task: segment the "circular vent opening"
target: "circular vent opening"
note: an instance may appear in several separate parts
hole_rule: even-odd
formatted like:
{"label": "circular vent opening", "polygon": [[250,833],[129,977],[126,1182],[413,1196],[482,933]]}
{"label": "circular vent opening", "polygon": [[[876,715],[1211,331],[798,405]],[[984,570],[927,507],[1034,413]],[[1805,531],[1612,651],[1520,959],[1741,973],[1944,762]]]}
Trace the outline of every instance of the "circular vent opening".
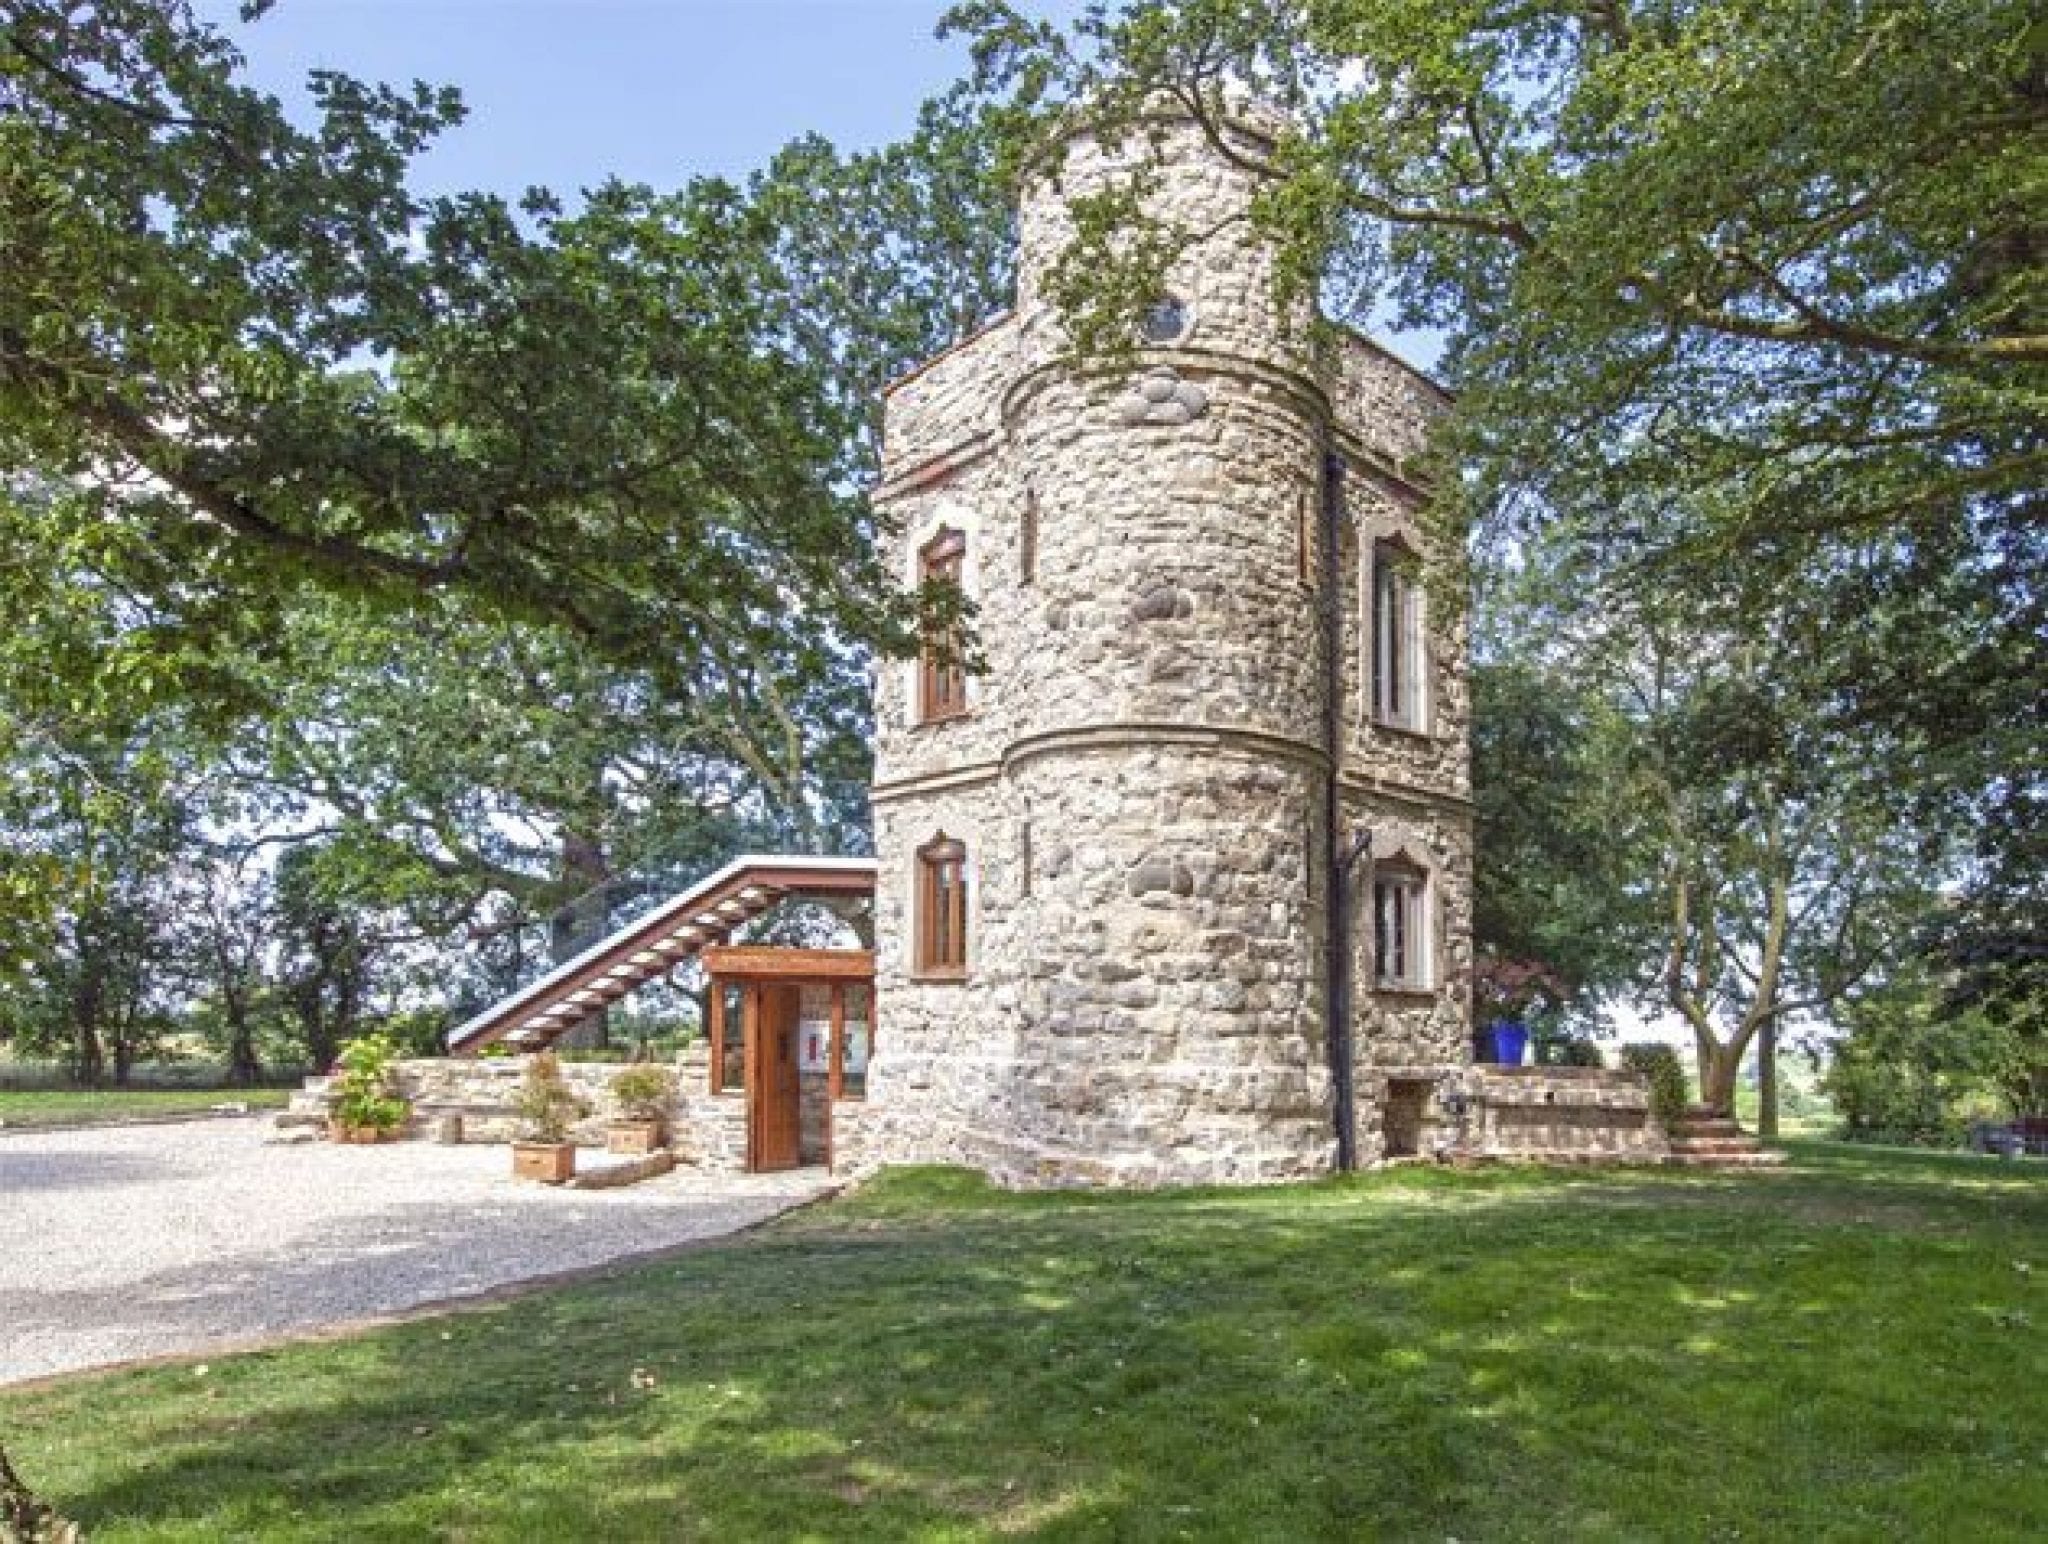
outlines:
{"label": "circular vent opening", "polygon": [[1141,335],[1146,343],[1157,345],[1171,344],[1182,340],[1191,329],[1192,315],[1189,306],[1178,297],[1166,296],[1154,302],[1145,312],[1141,325]]}

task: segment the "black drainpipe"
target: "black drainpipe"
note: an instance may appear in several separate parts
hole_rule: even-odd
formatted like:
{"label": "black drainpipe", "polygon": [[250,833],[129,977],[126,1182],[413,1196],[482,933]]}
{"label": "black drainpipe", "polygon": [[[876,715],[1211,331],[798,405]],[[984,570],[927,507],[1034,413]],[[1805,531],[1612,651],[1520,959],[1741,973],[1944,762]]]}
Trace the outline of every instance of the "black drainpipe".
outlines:
{"label": "black drainpipe", "polygon": [[1324,746],[1328,761],[1324,793],[1324,817],[1326,837],[1326,967],[1327,1043],[1332,1075],[1338,1170],[1353,1171],[1358,1165],[1352,1041],[1351,924],[1350,871],[1361,850],[1358,839],[1347,841],[1343,832],[1339,774],[1342,757],[1342,654],[1343,630],[1340,541],[1344,496],[1344,462],[1340,455],[1326,448],[1323,458],[1321,525],[1321,613],[1324,667]]}

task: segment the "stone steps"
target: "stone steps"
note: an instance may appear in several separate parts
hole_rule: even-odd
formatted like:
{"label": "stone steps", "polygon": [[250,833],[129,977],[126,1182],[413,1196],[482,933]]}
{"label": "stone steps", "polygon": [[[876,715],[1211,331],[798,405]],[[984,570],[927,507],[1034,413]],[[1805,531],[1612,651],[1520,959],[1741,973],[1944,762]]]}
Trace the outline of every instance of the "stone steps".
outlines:
{"label": "stone steps", "polygon": [[1786,1161],[1783,1152],[1763,1148],[1755,1136],[1743,1130],[1734,1119],[1694,1107],[1672,1125],[1669,1135],[1669,1153],[1664,1162],[1675,1167],[1744,1169],[1774,1167]]}
{"label": "stone steps", "polygon": [[1691,1131],[1671,1136],[1671,1148],[1688,1153],[1753,1153],[1757,1144],[1755,1137],[1742,1134],[1735,1136],[1694,1136]]}

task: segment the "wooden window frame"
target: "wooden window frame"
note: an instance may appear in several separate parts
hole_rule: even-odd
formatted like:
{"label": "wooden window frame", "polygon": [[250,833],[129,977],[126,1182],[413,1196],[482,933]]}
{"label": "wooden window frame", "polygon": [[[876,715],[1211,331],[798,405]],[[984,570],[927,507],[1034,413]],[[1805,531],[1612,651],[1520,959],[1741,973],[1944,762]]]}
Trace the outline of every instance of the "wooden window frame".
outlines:
{"label": "wooden window frame", "polygon": [[[829,1076],[829,1097],[832,1102],[861,1101],[866,1098],[867,1069],[872,1067],[876,1035],[874,996],[872,982],[843,982],[835,984],[832,1008],[831,1042]],[[855,990],[866,991],[867,1061],[862,1073],[862,1081],[859,1090],[848,1090],[846,1064],[847,1032],[850,1021],[847,998]]]}
{"label": "wooden window frame", "polygon": [[[1429,871],[1409,859],[1395,858],[1375,864],[1372,874],[1373,977],[1377,991],[1423,993],[1433,991],[1434,937],[1433,883]],[[1399,970],[1389,971],[1389,931],[1398,932]]]}
{"label": "wooden window frame", "polygon": [[[922,724],[944,722],[964,716],[968,712],[966,667],[959,655],[960,638],[956,628],[923,640],[918,661],[918,722]],[[968,542],[964,531],[942,526],[918,552],[918,578],[920,586],[934,582],[951,585],[965,594],[964,573]]]}
{"label": "wooden window frame", "polygon": [[725,1077],[726,1041],[734,1026],[727,999],[728,992],[735,992],[739,998],[742,1065],[744,1070],[750,993],[746,986],[714,975],[709,980],[710,1003],[709,1007],[708,1040],[711,1053],[709,1060],[709,1093],[715,1096],[744,1092],[744,1073],[740,1086],[731,1085]]}
{"label": "wooden window frame", "polygon": [[929,981],[957,981],[966,979],[969,958],[967,849],[964,843],[941,832],[916,851],[913,905],[913,974],[917,979]]}

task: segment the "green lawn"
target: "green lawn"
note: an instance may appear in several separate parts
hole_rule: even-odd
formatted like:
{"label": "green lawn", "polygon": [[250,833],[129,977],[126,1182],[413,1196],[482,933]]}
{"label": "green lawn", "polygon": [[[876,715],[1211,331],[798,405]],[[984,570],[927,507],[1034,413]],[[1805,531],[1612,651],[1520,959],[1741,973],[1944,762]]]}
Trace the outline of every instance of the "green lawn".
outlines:
{"label": "green lawn", "polygon": [[7,1127],[40,1126],[116,1120],[204,1110],[221,1103],[242,1102],[254,1108],[280,1108],[289,1100],[289,1089],[106,1089],[0,1091],[0,1123]]}
{"label": "green lawn", "polygon": [[1127,1197],[1002,1196],[954,1172],[906,1173],[732,1243],[588,1284],[339,1342],[0,1395],[0,1429],[24,1474],[106,1541],[132,1539],[532,1540],[877,1538],[1356,1539],[2021,1539],[2048,1535],[2048,1166],[1809,1145],[1786,1172],[1738,1178],[1693,1174],[1403,1171],[1297,1189]]}

